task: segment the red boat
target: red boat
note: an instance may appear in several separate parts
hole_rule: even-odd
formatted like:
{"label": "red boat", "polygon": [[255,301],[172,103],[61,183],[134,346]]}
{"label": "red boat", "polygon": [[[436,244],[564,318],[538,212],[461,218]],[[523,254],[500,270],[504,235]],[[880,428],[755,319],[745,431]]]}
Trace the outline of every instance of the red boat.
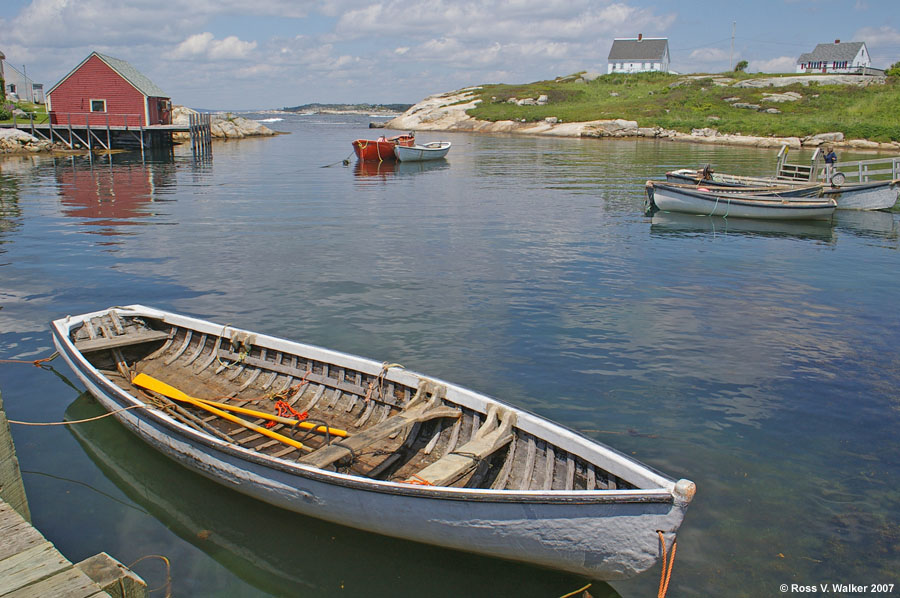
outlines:
{"label": "red boat", "polygon": [[387,138],[383,136],[375,140],[370,140],[358,139],[352,142],[353,147],[358,159],[362,161],[378,161],[395,160],[393,148],[396,145],[407,146],[413,146],[415,142],[414,134],[412,132]]}

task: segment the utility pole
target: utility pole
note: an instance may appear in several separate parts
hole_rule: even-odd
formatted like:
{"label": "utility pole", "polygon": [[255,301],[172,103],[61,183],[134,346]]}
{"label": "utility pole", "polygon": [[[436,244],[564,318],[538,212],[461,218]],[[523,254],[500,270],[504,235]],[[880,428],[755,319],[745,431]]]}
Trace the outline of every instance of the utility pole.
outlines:
{"label": "utility pole", "polygon": [[729,70],[733,71],[734,65],[733,61],[734,43],[736,25],[736,21],[734,21],[733,24],[731,42],[730,66]]}

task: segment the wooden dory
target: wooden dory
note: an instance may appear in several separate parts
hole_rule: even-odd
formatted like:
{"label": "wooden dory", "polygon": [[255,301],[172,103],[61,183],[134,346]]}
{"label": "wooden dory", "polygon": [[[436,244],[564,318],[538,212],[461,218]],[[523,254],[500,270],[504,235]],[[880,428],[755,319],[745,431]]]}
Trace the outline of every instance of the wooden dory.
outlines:
{"label": "wooden dory", "polygon": [[[692,481],[673,480],[612,449],[540,417],[478,393],[388,364],[137,305],[60,318],[52,323],[53,340],[60,353],[98,401],[130,431],[175,461],[221,484],[281,508],[376,533],[563,570],[603,580],[625,579],[651,567],[662,553],[657,529],[670,546],[696,489]],[[239,423],[219,416],[217,411],[237,417],[240,408],[265,415]]]}
{"label": "wooden dory", "polygon": [[449,151],[451,146],[451,142],[437,141],[419,145],[406,146],[398,145],[394,147],[394,153],[397,159],[402,162],[423,161],[437,160],[445,157]]}
{"label": "wooden dory", "polygon": [[715,188],[700,188],[690,185],[683,185],[647,180],[646,189],[649,205],[664,211],[714,216],[782,220],[814,220],[829,219],[835,211],[836,202],[832,199],[817,199],[784,195],[770,192],[759,192],[753,195]]}
{"label": "wooden dory", "polygon": [[369,161],[378,162],[395,159],[394,148],[397,146],[411,146],[415,144],[415,139],[414,135],[411,131],[410,133],[388,137],[382,136],[375,140],[356,139],[351,143],[357,158],[361,161]]}
{"label": "wooden dory", "polygon": [[[900,180],[888,181],[887,180],[844,184],[839,186],[823,186],[822,197],[836,200],[836,208],[843,210],[881,210],[890,209],[897,202],[900,195]],[[665,173],[669,182],[701,184],[708,187],[735,188],[773,186],[807,186],[811,183],[807,181],[796,181],[767,177],[754,177],[711,172],[706,177],[703,170],[681,169]]]}

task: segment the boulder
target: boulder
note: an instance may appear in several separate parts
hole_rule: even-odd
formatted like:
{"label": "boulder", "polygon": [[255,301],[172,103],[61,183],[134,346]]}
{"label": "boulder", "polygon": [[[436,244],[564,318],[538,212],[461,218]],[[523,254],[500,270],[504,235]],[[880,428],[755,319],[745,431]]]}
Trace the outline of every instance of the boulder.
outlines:
{"label": "boulder", "polygon": [[581,75],[581,79],[586,82],[591,82],[602,76],[604,74],[597,72],[589,72]]}
{"label": "boulder", "polygon": [[804,146],[813,147],[817,147],[826,143],[842,142],[844,139],[843,133],[839,132],[835,132],[831,133],[825,133],[804,137],[801,141]]}
{"label": "boulder", "polygon": [[581,135],[583,137],[625,137],[638,135],[638,125],[636,121],[630,121],[622,119],[611,120],[595,121],[590,123],[586,123]]}
{"label": "boulder", "polygon": [[703,128],[699,129],[692,129],[691,136],[704,137],[715,137],[720,134],[717,130],[710,128]]}
{"label": "boulder", "polygon": [[800,100],[803,96],[801,94],[794,92],[784,92],[786,93],[777,94],[765,93],[761,101],[778,103],[785,102],[792,102]]}
{"label": "boulder", "polygon": [[537,98],[536,103],[539,105],[546,105],[549,101],[549,97],[546,95],[541,95]]}
{"label": "boulder", "polygon": [[739,102],[732,104],[733,107],[738,108],[747,109],[758,110],[762,107],[758,104],[754,104]]}

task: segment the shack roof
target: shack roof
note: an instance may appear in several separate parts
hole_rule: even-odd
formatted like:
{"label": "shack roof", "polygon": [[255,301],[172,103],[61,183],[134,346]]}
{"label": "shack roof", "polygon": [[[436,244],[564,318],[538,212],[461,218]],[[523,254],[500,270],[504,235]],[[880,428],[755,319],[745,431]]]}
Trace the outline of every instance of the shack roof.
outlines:
{"label": "shack roof", "polygon": [[801,54],[797,61],[798,63],[817,62],[831,62],[852,61],[856,56],[865,44],[864,42],[845,42],[843,43],[832,43],[818,44],[812,52]]}
{"label": "shack roof", "polygon": [[170,96],[139,71],[131,64],[124,60],[101,54],[97,52],[93,52],[82,61],[47,92],[49,94],[67,79],[92,57],[96,56],[103,62],[145,96],[169,98]]}
{"label": "shack roof", "polygon": [[668,38],[644,38],[616,38],[613,42],[608,57],[608,61],[638,60],[636,61],[651,60],[660,60],[665,57],[668,49]]}

